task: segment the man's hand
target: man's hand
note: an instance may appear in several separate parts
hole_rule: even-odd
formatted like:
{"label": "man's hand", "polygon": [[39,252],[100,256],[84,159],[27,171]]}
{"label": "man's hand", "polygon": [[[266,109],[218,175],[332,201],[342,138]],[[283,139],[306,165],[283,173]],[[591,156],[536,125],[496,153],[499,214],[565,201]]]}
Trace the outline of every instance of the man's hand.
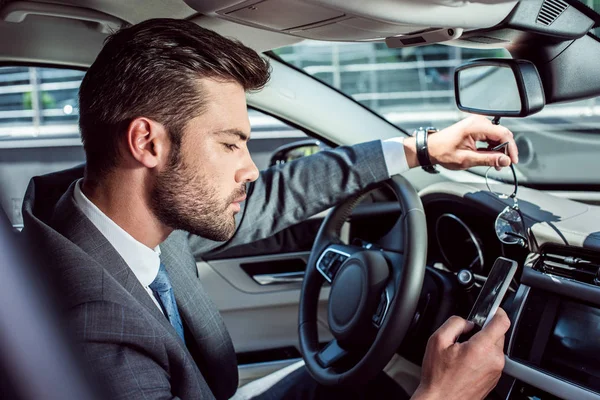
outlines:
{"label": "man's hand", "polygon": [[424,358],[420,385],[412,398],[414,400],[434,400],[483,399],[497,384],[504,366],[504,357],[503,350],[505,334],[510,326],[510,321],[505,312],[500,307],[497,313],[487,326],[465,343],[456,343],[456,338],[472,329],[473,325],[460,317],[454,316],[447,320],[431,337],[428,342]]}
{"label": "man's hand", "polygon": [[[448,169],[454,170],[465,169],[477,166],[490,166],[499,169],[518,162],[518,151],[511,131],[501,125],[493,125],[488,118],[476,115],[465,119],[443,130],[429,135],[428,140],[428,148],[430,159],[433,164],[439,164]],[[404,141],[405,150],[408,163],[411,168],[419,165],[416,154],[415,138],[409,138]],[[490,148],[508,141],[508,156],[502,151],[492,151],[476,148],[476,141],[487,142]]]}

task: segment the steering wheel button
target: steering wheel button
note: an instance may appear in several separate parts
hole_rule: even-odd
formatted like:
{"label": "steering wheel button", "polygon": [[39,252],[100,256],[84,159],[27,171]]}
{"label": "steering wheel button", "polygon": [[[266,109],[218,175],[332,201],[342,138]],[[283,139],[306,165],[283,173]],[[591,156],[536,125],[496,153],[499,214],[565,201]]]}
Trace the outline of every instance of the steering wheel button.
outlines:
{"label": "steering wheel button", "polygon": [[339,269],[343,262],[342,260],[336,259],[332,264],[329,270],[332,275],[335,275]]}

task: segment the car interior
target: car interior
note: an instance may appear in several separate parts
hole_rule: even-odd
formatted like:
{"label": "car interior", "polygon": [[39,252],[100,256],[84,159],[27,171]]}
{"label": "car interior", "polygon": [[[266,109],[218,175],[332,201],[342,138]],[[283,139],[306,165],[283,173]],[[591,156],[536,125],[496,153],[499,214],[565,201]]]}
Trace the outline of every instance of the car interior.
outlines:
{"label": "car interior", "polygon": [[[264,90],[246,95],[253,132],[248,146],[259,169],[274,167],[328,148],[408,135],[416,123],[428,124],[434,117],[384,112],[371,106],[375,100],[384,106],[392,97],[379,94],[374,100],[343,89],[345,76],[317,65],[300,61],[303,52],[319,52],[329,43],[393,50],[418,58],[431,49],[483,55],[479,62],[463,57],[451,65],[435,59],[427,68],[429,80],[441,79],[453,109],[437,119],[439,126],[472,113],[487,115],[514,131],[522,162],[511,171],[480,168],[456,172],[439,167],[434,175],[417,168],[266,239],[222,251],[194,252],[200,280],[224,318],[237,354],[241,387],[302,360],[325,383],[359,378],[366,368],[386,372],[410,394],[417,388],[427,339],[451,315],[466,317],[498,256],[517,261],[518,269],[502,305],[512,322],[505,344],[506,366],[491,399],[600,399],[600,182],[596,181],[600,157],[600,107],[594,100],[600,93],[600,39],[593,33],[600,25],[600,2],[573,0],[371,0],[367,2],[342,0],[61,0],[27,1],[0,0],[0,203],[2,207],[1,263],[3,282],[0,297],[23,307],[0,310],[2,394],[14,398],[94,398],[77,368],[79,360],[70,351],[36,271],[43,268],[43,260],[32,261],[36,243],[16,243],[22,226],[21,203],[30,178],[86,162],[77,126],[77,87],[111,31],[152,18],[182,18],[240,41],[264,55],[272,65],[272,78]],[[346,294],[335,282],[340,267],[350,254],[363,250],[377,250],[368,263],[371,272],[386,278],[368,288],[368,310],[347,310],[352,306],[331,300]],[[357,340],[370,343],[355,355],[340,346],[339,327],[332,326],[331,313],[361,313]],[[417,96],[398,96],[409,111],[415,98],[435,101],[438,92],[422,89]],[[404,62],[395,60],[390,73],[401,73]],[[354,73],[363,67],[342,64],[342,71]],[[371,79],[385,74],[382,67],[371,74]]]}

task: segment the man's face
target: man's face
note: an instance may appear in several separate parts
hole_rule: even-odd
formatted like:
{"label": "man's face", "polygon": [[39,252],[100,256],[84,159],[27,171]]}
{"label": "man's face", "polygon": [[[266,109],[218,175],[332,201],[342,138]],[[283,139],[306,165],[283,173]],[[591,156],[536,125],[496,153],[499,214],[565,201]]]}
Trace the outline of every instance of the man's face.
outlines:
{"label": "man's face", "polygon": [[162,223],[174,229],[180,229],[215,241],[225,241],[231,238],[235,231],[235,214],[240,211],[240,204],[245,198],[245,184],[258,179],[258,171],[250,156],[247,146],[250,129],[244,90],[240,84],[203,80],[204,91],[208,97],[206,111],[200,116],[189,121],[184,129],[180,152],[171,152],[171,159],[166,167],[157,176],[151,195],[151,205],[154,212]]}

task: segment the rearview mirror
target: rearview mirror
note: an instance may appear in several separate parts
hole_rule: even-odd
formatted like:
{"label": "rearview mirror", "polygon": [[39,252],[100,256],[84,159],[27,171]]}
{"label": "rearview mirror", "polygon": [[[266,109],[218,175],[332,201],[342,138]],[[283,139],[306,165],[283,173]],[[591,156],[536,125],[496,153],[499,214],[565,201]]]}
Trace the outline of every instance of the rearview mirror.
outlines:
{"label": "rearview mirror", "polygon": [[462,111],[496,117],[525,117],[536,113],[542,110],[545,104],[544,90],[537,70],[534,64],[526,60],[503,59],[482,59],[472,61],[457,68],[454,77],[455,96],[458,108]]}
{"label": "rearview mirror", "polygon": [[329,147],[318,140],[312,139],[306,139],[281,146],[274,151],[270,161],[269,166],[284,164],[303,157],[314,154]]}

